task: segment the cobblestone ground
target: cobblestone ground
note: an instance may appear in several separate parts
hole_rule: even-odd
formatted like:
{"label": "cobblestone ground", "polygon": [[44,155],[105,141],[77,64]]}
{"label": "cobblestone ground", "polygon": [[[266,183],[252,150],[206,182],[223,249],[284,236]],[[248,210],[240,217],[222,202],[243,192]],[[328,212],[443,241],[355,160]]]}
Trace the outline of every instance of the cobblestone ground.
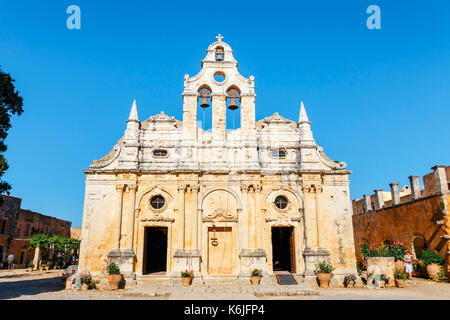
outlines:
{"label": "cobblestone ground", "polygon": [[2,271],[0,273],[0,299],[67,300],[113,300],[117,299],[124,300],[131,299],[176,300],[180,299],[187,300],[265,300],[269,299],[284,300],[301,299],[312,300],[349,300],[372,299],[450,299],[450,284],[444,283],[436,283],[420,279],[416,279],[412,281],[407,281],[407,287],[402,289],[396,288],[370,289],[366,287],[360,288],[345,288],[313,289],[300,285],[296,286],[262,285],[257,286],[245,285],[228,285],[212,284],[200,286],[160,286],[142,285],[135,288],[117,291],[99,290],[80,291],[76,290],[65,290],[59,276],[61,270],[27,272],[24,270]]}

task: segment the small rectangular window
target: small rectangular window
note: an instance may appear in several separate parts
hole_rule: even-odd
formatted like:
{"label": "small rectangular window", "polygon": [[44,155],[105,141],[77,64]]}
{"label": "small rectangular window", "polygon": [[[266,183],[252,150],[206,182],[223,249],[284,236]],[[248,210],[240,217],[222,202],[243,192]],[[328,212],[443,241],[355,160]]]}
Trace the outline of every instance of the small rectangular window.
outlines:
{"label": "small rectangular window", "polygon": [[282,159],[286,158],[287,153],[285,149],[283,148],[279,148],[275,149],[271,149],[271,154],[273,159],[274,158]]}

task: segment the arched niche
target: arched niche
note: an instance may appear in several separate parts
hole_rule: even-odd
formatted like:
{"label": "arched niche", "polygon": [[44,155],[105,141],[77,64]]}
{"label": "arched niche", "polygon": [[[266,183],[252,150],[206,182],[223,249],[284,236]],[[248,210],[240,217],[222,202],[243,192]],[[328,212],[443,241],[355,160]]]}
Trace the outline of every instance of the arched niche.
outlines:
{"label": "arched niche", "polygon": [[239,128],[241,120],[242,115],[241,114],[242,110],[241,105],[241,90],[237,85],[233,84],[226,89],[226,102],[227,112],[226,117],[227,125],[226,123],[227,130],[233,130]]}
{"label": "arched niche", "polygon": [[240,201],[237,195],[233,191],[222,188],[217,188],[207,192],[202,198],[201,205],[203,216],[213,218],[221,217],[224,218],[237,218],[238,213],[241,209]]}
{"label": "arched niche", "polygon": [[[212,125],[212,91],[211,87],[205,84],[199,86],[197,93],[197,127],[201,129],[206,131],[211,129]],[[203,104],[208,104],[206,105]]]}

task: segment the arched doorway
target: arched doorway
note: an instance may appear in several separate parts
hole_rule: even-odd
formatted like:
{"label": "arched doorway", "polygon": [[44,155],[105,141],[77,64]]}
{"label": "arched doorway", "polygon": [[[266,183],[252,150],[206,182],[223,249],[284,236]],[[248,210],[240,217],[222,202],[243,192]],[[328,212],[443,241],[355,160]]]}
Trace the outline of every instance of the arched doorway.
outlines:
{"label": "arched doorway", "polygon": [[423,250],[428,248],[428,247],[423,236],[416,236],[413,241],[413,246],[415,255],[417,259],[421,258]]}

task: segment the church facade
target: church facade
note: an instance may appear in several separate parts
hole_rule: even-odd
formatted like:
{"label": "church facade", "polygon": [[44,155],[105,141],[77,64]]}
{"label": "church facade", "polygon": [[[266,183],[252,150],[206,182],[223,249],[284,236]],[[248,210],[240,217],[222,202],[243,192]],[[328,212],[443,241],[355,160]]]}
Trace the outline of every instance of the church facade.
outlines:
{"label": "church facade", "polygon": [[[180,271],[194,270],[195,281],[224,277],[248,281],[252,269],[262,269],[263,281],[272,282],[276,271],[289,271],[297,280],[315,281],[315,264],[328,259],[335,268],[335,280],[356,272],[355,253],[352,224],[352,206],[350,201],[348,172],[345,162],[331,161],[314,139],[303,102],[300,106],[298,122],[287,119],[276,113],[259,121],[255,120],[255,95],[254,76],[246,78],[239,73],[232,49],[219,35],[216,42],[209,46],[200,71],[196,76],[184,76],[183,107],[183,119],[180,121],[161,112],[144,121],[139,121],[136,101],[132,106],[124,135],[107,155],[91,164],[86,172],[86,186],[81,239],[80,270],[89,271],[94,277],[104,277],[106,266],[105,259],[110,258],[118,262],[125,279],[131,283],[145,278],[174,279],[180,277]],[[227,131],[227,113],[240,113],[240,122],[237,127]],[[211,131],[203,128],[202,114],[206,108],[211,110]]]}

